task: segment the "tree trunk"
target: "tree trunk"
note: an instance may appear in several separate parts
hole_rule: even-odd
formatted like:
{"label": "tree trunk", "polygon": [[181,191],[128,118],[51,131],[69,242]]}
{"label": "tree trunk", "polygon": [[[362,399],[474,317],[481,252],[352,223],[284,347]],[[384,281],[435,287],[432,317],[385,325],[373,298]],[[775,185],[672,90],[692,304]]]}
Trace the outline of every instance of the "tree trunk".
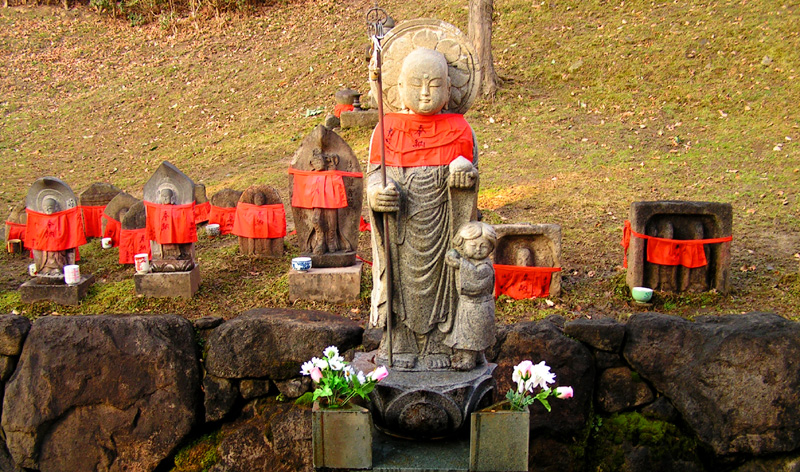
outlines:
{"label": "tree trunk", "polygon": [[475,48],[481,68],[482,78],[482,91],[484,95],[493,98],[499,86],[500,81],[494,68],[491,47],[493,4],[493,0],[469,0],[468,36]]}

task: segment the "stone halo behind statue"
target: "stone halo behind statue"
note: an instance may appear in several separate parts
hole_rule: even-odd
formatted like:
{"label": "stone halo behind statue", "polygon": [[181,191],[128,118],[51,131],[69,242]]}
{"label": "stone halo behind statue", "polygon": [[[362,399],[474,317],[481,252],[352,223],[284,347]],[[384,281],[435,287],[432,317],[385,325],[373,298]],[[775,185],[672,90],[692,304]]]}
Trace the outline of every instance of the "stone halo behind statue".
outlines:
{"label": "stone halo behind statue", "polygon": [[[397,87],[404,58],[413,50],[419,48],[431,49],[443,53],[448,63],[448,75],[451,82],[450,99],[445,108],[445,112],[465,114],[479,94],[481,77],[480,64],[471,42],[461,31],[450,23],[433,19],[416,19],[401,22],[387,33],[382,42],[383,59],[382,70],[382,79],[385,111],[390,113],[400,111],[402,106]],[[370,80],[372,97],[377,97],[377,82]],[[376,67],[374,55],[370,64],[371,70]]]}

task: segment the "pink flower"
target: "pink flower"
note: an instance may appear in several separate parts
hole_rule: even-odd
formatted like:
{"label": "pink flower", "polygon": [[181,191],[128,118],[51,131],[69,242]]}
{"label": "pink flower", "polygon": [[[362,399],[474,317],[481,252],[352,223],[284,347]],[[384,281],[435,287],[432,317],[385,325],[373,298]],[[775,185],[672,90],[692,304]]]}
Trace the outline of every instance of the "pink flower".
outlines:
{"label": "pink flower", "polygon": [[560,399],[565,399],[572,398],[573,396],[573,388],[570,386],[565,386],[561,387],[557,387],[556,390],[556,397]]}
{"label": "pink flower", "polygon": [[318,367],[314,367],[310,372],[310,375],[313,381],[318,383],[322,378],[323,376],[321,371]]}
{"label": "pink flower", "polygon": [[370,373],[368,376],[370,380],[374,380],[375,382],[379,382],[385,378],[388,374],[388,369],[384,366],[380,366]]}

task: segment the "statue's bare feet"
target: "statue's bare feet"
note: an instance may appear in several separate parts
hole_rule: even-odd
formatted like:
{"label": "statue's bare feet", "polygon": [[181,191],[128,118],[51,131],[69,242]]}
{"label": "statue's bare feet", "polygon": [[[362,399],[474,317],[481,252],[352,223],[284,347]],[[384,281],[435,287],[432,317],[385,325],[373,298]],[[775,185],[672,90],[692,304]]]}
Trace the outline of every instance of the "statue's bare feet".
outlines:
{"label": "statue's bare feet", "polygon": [[[395,368],[399,370],[411,370],[416,366],[417,360],[417,356],[413,354],[394,354],[392,357],[392,363],[391,368]],[[388,358],[385,353],[380,352],[375,360],[376,365],[384,365],[389,366]]]}
{"label": "statue's bare feet", "polygon": [[324,242],[321,242],[315,246],[313,250],[313,254],[316,255],[321,255],[325,254],[326,250],[326,246]]}
{"label": "statue's bare feet", "polygon": [[449,356],[445,354],[432,354],[424,357],[425,367],[432,370],[437,369],[445,369],[450,367],[451,362]]}
{"label": "statue's bare feet", "polygon": [[476,365],[476,357],[474,351],[462,350],[457,350],[453,355],[451,359],[451,367],[456,370],[463,371],[468,371],[474,369]]}

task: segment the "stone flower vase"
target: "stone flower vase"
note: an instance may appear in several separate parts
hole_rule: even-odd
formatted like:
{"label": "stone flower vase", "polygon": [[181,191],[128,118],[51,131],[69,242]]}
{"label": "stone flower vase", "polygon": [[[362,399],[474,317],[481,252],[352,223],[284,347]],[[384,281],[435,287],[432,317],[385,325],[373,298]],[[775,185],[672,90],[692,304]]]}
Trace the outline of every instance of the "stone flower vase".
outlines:
{"label": "stone flower vase", "polygon": [[471,414],[470,443],[470,471],[518,471],[523,472],[528,470],[528,461],[530,426],[530,413],[527,406],[524,411],[515,411],[510,409],[508,402],[502,402]]}
{"label": "stone flower vase", "polygon": [[372,420],[370,410],[351,404],[341,408],[325,408],[315,401],[312,411],[312,432],[313,466],[317,468],[348,469],[372,469]]}

